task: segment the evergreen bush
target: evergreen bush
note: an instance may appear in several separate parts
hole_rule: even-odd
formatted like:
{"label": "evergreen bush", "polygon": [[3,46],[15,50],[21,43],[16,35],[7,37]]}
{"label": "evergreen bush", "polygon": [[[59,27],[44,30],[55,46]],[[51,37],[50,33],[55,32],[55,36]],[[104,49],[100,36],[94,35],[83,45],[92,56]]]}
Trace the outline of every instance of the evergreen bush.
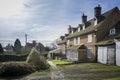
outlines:
{"label": "evergreen bush", "polygon": [[2,45],[0,43],[0,53],[1,55],[4,51]]}

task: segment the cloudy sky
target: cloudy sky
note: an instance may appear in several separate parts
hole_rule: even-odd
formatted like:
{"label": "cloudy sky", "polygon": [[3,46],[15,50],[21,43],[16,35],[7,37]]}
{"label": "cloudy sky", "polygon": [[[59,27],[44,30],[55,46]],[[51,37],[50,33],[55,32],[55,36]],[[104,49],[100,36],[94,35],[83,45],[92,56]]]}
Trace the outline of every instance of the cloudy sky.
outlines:
{"label": "cloudy sky", "polygon": [[88,20],[89,19],[94,17],[93,11],[94,13],[94,7],[98,5],[99,3],[102,7],[102,12],[104,12],[113,8],[117,5],[120,9],[120,0],[0,0],[0,40],[14,40],[17,38],[18,38],[22,41],[24,41],[24,35],[27,34],[28,34],[28,39],[31,40],[48,41],[52,41],[56,39],[61,35],[63,35],[68,32],[67,31],[68,25],[77,26],[80,22],[81,24],[81,16],[83,12],[88,16]]}

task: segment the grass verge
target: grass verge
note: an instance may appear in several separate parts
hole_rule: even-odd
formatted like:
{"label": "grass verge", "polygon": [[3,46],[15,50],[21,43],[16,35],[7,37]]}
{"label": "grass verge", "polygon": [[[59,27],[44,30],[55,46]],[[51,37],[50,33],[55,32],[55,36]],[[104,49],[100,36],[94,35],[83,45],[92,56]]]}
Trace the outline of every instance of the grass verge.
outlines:
{"label": "grass verge", "polygon": [[71,80],[72,79],[76,79],[76,78],[80,80],[85,80],[83,79],[88,80],[90,80],[88,79],[93,80],[120,80],[120,75],[119,77],[120,73],[120,66],[115,66],[107,65],[96,63],[81,63],[79,64],[65,65],[57,67],[64,71],[65,75],[66,78]]}
{"label": "grass verge", "polygon": [[120,80],[120,78],[112,78],[110,79],[104,79],[107,80]]}

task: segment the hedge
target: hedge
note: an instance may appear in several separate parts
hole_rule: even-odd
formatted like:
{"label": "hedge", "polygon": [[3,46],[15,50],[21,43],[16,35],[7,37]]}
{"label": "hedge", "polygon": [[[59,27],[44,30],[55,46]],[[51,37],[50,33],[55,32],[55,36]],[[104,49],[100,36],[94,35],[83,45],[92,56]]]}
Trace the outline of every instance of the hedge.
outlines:
{"label": "hedge", "polygon": [[22,53],[22,55],[10,54],[1,54],[0,57],[0,62],[13,61],[25,61],[27,58],[28,54],[23,55]]}
{"label": "hedge", "polygon": [[0,64],[0,77],[10,76],[8,77],[13,76],[23,76],[27,74],[29,74],[35,71],[32,66],[26,63],[14,62],[4,62]]}

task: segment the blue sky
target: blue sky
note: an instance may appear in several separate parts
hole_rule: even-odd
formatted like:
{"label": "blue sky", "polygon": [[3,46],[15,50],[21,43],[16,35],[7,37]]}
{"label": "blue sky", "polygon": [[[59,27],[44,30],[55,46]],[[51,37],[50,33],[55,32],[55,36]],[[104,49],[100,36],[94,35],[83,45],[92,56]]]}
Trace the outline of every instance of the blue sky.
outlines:
{"label": "blue sky", "polygon": [[83,12],[88,16],[88,20],[94,17],[94,7],[96,7],[99,3],[102,7],[102,13],[111,9],[115,7],[115,6],[119,6],[117,7],[120,8],[120,0],[0,0],[0,40],[14,40],[17,38],[18,38],[22,41],[24,41],[24,35],[27,34],[28,34],[28,39],[31,40],[48,41],[52,41],[58,38],[59,38],[60,35],[63,35],[68,32],[67,31],[68,25],[77,26],[80,22],[81,24],[81,17]]}

